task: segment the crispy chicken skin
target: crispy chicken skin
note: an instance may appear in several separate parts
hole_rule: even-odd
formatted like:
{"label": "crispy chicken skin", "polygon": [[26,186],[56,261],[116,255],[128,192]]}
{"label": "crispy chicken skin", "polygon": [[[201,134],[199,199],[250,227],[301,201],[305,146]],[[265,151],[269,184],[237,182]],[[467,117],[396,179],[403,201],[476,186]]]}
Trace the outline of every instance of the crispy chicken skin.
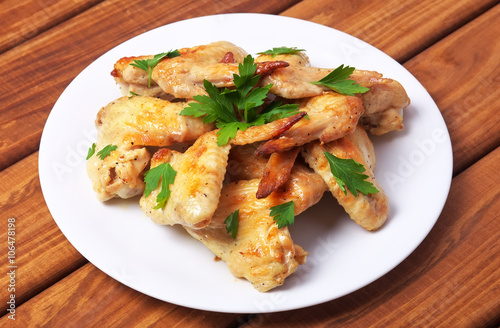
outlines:
{"label": "crispy chicken skin", "polygon": [[[270,214],[271,207],[293,200],[295,204],[295,215],[301,213],[319,201],[325,190],[325,185],[322,179],[307,168],[296,167],[293,171],[289,180],[284,186],[266,198],[258,200],[255,196],[260,179],[238,181],[230,183],[223,188],[219,204],[210,224],[202,229],[185,228],[189,233],[204,244],[218,257],[225,261],[233,276],[247,278],[259,292],[265,292],[283,284],[286,277],[296,271],[298,265],[305,263],[307,253],[299,246],[294,244],[287,227],[279,229]],[[227,233],[224,221],[229,215],[239,209],[239,227],[237,237],[232,240],[231,235]]]}
{"label": "crispy chicken skin", "polygon": [[203,79],[208,78],[216,84],[222,84],[228,81],[232,81],[232,74],[236,65],[228,72],[226,65],[221,62],[228,52],[232,53],[234,62],[241,62],[247,54],[245,50],[227,41],[220,41],[204,45],[179,49],[180,56],[171,58],[165,58],[153,69],[151,84],[148,88],[148,75],[146,71],[130,65],[135,60],[148,59],[154,56],[148,55],[122,58],[117,61],[111,74],[122,89],[123,95],[128,95],[130,91],[143,95],[160,97],[166,94],[178,98],[191,98],[195,95],[204,94]]}
{"label": "crispy chicken skin", "polygon": [[[363,102],[364,112],[361,122],[365,128],[375,135],[380,135],[395,130],[400,130],[404,127],[402,123],[403,117],[402,110],[409,105],[410,100],[403,86],[398,82],[389,78],[385,78],[379,73],[374,71],[360,70],[355,70],[350,78],[362,86],[369,88],[369,91],[360,95]],[[319,95],[328,89],[322,86],[309,83],[314,81],[318,81],[330,73],[332,69],[319,68],[315,67],[308,67],[302,64],[298,65],[291,64],[290,66],[272,71],[261,80],[261,85],[270,84],[274,84],[270,91],[279,96],[290,99],[295,99],[307,97],[313,97]]]}
{"label": "crispy chicken skin", "polygon": [[143,196],[140,201],[141,209],[156,223],[166,225],[180,224],[192,228],[200,228],[208,225],[217,206],[226,170],[230,145],[221,146],[217,145],[216,129],[203,135],[183,153],[164,148],[155,153],[151,162],[152,168],[166,162],[171,164],[172,168],[177,172],[174,183],[170,186],[171,194],[164,208],[154,209],[157,204],[156,198],[161,188],[160,186],[147,197]]}
{"label": "crispy chicken skin", "polygon": [[207,79],[217,86],[220,87],[226,86],[228,82],[232,84],[234,69],[227,69],[228,66],[234,66],[237,70],[237,65],[229,65],[221,62],[227,53],[231,52],[236,63],[242,62],[244,58],[247,54],[245,50],[227,41],[220,41],[204,45],[180,49],[180,56],[163,60],[153,69],[152,77],[161,88],[165,92],[172,95],[177,98],[191,98],[195,95],[199,95],[206,94],[203,84],[203,80]]}
{"label": "crispy chicken skin", "polygon": [[98,133],[98,139],[96,147],[96,153],[108,145],[114,145],[118,148],[103,160],[96,155],[92,156],[87,163],[87,172],[99,200],[106,201],[112,198],[129,198],[140,194],[144,191],[143,172],[149,162],[151,156],[144,146],[167,146],[183,142],[192,142],[204,133],[213,129],[214,125],[202,123],[202,119],[179,115],[180,111],[185,107],[187,103],[172,103],[168,101],[151,97],[135,96],[131,97],[122,97],[105,106],[97,113],[96,126]]}
{"label": "crispy chicken skin", "polygon": [[320,139],[323,143],[340,138],[354,130],[363,111],[363,107],[360,98],[352,96],[347,96],[332,92],[324,92],[321,95],[305,99],[300,102],[299,109],[307,113],[308,117],[301,120],[277,138],[268,141],[262,144],[257,151],[258,155],[268,154],[279,151],[285,151],[297,146],[303,145],[314,140]]}
{"label": "crispy chicken skin", "polygon": [[[375,162],[375,156],[372,143],[363,128],[358,127],[353,133],[335,141],[325,144],[316,141],[304,146],[302,150],[302,155],[311,168],[323,178],[332,194],[353,220],[367,230],[375,230],[381,227],[387,219],[389,211],[389,202],[387,197],[383,190],[376,180],[373,173]],[[364,174],[369,176],[368,181],[372,182],[379,192],[374,194],[366,195],[359,192],[356,198],[348,189],[346,196],[342,191],[338,185],[330,170],[329,164],[323,153],[326,151],[340,158],[350,158],[364,165],[366,170]]]}
{"label": "crispy chicken skin", "polygon": [[262,172],[262,176],[256,196],[259,199],[267,197],[273,192],[282,186],[288,180],[300,149],[299,146],[290,150],[282,152],[276,152],[271,154]]}
{"label": "crispy chicken skin", "polygon": [[244,131],[239,130],[234,138],[229,142],[233,145],[244,145],[263,141],[280,136],[286,131],[292,128],[294,125],[299,123],[305,117],[307,113],[303,111],[292,116],[284,118],[261,125],[257,126],[252,126],[248,128]]}
{"label": "crispy chicken skin", "polygon": [[100,110],[97,115],[96,122],[99,140],[103,145],[112,144],[129,148],[135,146],[155,146],[162,147],[184,142],[192,142],[205,133],[213,129],[215,125],[203,123],[202,118],[195,118],[178,114],[187,106],[187,102],[173,102],[152,97],[138,96],[131,97],[122,97],[112,102]]}

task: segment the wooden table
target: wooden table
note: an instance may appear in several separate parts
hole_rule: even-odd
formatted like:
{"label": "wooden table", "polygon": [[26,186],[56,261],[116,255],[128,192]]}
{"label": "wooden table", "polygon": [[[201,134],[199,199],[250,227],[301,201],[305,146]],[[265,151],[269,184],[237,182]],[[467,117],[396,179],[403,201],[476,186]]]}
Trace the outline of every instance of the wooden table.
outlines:
{"label": "wooden table", "polygon": [[[30,326],[65,327],[105,326],[220,327],[296,326],[387,327],[491,327],[500,325],[500,173],[500,91],[500,7],[496,0],[427,0],[387,1],[287,0],[279,1],[257,0],[180,1],[60,0],[3,0],[0,16],[0,124],[1,130],[0,157],[0,177],[2,225],[0,231],[2,243],[0,285],[1,313],[0,326]],[[183,19],[211,14],[233,12],[256,12],[296,17],[339,29],[374,45],[404,65],[427,89],[441,110],[451,135],[454,159],[454,173],[449,197],[437,223],[423,243],[404,261],[392,271],[361,290],[327,303],[299,310],[268,314],[223,314],[195,310],[159,301],[131,289],[112,279],[83,258],[72,246],[58,228],[47,208],[40,187],[37,162],[40,137],[47,117],[60,94],[74,77],[101,54],[128,39],[153,28]],[[17,271],[15,283],[16,321],[8,318],[9,285],[7,240],[9,218],[15,218]]]}

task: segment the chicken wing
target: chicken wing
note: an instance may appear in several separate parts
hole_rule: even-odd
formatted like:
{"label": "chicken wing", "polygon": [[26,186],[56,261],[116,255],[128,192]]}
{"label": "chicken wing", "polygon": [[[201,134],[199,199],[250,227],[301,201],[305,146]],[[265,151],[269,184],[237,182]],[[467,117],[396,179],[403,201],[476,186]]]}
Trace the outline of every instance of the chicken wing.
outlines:
{"label": "chicken wing", "polygon": [[[403,126],[402,122],[403,118],[402,114],[402,110],[409,105],[410,100],[404,88],[398,81],[388,78],[383,78],[382,74],[373,71],[361,70],[355,70],[350,78],[362,86],[370,89],[369,91],[360,95],[363,101],[364,113],[361,119],[361,124],[372,133],[376,135],[380,135],[395,130],[401,130]],[[261,79],[261,85],[272,84],[270,92],[279,96],[290,99],[294,99],[317,96],[324,92],[327,88],[320,85],[312,84],[313,81],[318,81],[330,73],[332,69],[309,67],[302,65],[294,65],[292,64],[287,67],[274,70]]]}
{"label": "chicken wing", "polygon": [[[233,276],[247,278],[259,292],[264,292],[283,284],[286,277],[290,275],[297,270],[298,265],[305,263],[307,253],[299,246],[294,244],[287,227],[279,229],[270,214],[269,208],[293,200],[295,204],[294,210],[296,216],[318,202],[325,191],[325,184],[321,178],[306,168],[298,168],[293,171],[289,180],[284,186],[265,199],[256,199],[255,195],[259,184],[259,179],[233,182],[223,187],[219,205],[209,225],[202,229],[185,228],[189,233],[204,244],[218,257],[225,261]],[[239,225],[237,237],[233,239],[226,231],[225,218],[239,209]]]}
{"label": "chicken wing", "polygon": [[294,125],[288,130],[281,134],[278,138],[270,140],[262,144],[257,151],[258,155],[269,154],[275,152],[288,150],[294,147],[303,145],[314,140],[319,139],[324,143],[337,139],[351,132],[355,129],[359,118],[363,112],[363,108],[361,101],[358,97],[341,95],[334,92],[325,92],[320,95],[305,99],[300,102],[299,109],[307,113],[308,117],[301,120]]}
{"label": "chicken wing", "polygon": [[[143,174],[142,173],[148,164],[150,159],[150,155],[146,148],[128,149],[118,148],[109,155],[103,159],[96,155],[92,156],[87,162],[87,173],[92,182],[93,189],[96,193],[97,197],[100,201],[106,201],[113,198],[120,198],[127,199],[141,194],[144,190]],[[96,147],[96,152],[99,152],[105,145],[98,143]]]}
{"label": "chicken wing", "polygon": [[[373,173],[375,162],[375,156],[372,144],[363,128],[359,127],[352,133],[340,139],[322,145],[318,140],[306,145],[302,149],[302,155],[311,168],[324,179],[330,191],[340,204],[354,221],[367,230],[375,230],[381,227],[387,219],[389,211],[389,203],[388,198],[383,190],[376,180]],[[369,176],[368,180],[380,191],[378,193],[367,195],[360,193],[356,197],[349,191],[345,194],[340,188],[330,170],[330,166],[324,154],[325,150],[340,158],[350,158],[364,165],[365,169],[365,174]]]}
{"label": "chicken wing", "polygon": [[170,186],[171,194],[164,208],[155,209],[157,196],[161,189],[161,185],[147,197],[143,196],[140,201],[141,209],[156,223],[166,225],[180,224],[187,227],[200,228],[208,225],[217,206],[226,170],[230,145],[218,146],[217,142],[216,129],[203,135],[183,153],[165,148],[156,152],[151,163],[152,169],[162,163],[168,162],[176,172],[174,183]]}
{"label": "chicken wing", "polygon": [[[152,79],[150,82],[147,72],[139,68],[129,65],[136,60],[151,59],[153,55],[149,55],[130,57],[123,57],[117,61],[111,74],[117,83],[121,87],[123,95],[129,95],[130,90],[138,94],[158,97],[166,94],[176,98],[191,98],[195,95],[200,94],[205,94],[203,87],[203,77],[212,76],[214,81],[224,81],[228,80],[232,81],[232,72],[222,69],[225,65],[220,63],[228,52],[232,52],[232,57],[235,62],[241,62],[247,54],[245,50],[229,42],[224,41],[220,41],[204,45],[179,49],[180,56],[172,58],[164,58],[154,69],[152,73]],[[237,72],[237,65],[231,65],[235,67]],[[147,86],[151,81],[151,87]]]}
{"label": "chicken wing", "polygon": [[93,187],[97,194],[98,199],[105,201],[115,197],[122,198],[129,198],[141,194],[144,189],[143,177],[142,172],[150,161],[150,154],[143,146],[155,146],[162,147],[184,142],[191,143],[204,133],[213,129],[214,125],[202,123],[202,119],[179,115],[180,111],[185,107],[187,103],[172,103],[168,101],[151,97],[134,96],[132,97],[122,97],[101,108],[97,115],[96,122],[98,137],[96,152],[108,145],[118,146],[116,150],[103,160],[94,154],[87,162],[87,172],[93,183]]}
{"label": "chicken wing", "polygon": [[214,129],[214,124],[204,124],[202,118],[178,115],[188,104],[184,102],[171,102],[153,97],[133,96],[131,97],[122,97],[112,102],[100,110],[97,115],[96,124],[99,139],[102,144],[112,144],[125,147],[144,146],[155,146],[162,147],[184,142],[192,142],[205,133]]}

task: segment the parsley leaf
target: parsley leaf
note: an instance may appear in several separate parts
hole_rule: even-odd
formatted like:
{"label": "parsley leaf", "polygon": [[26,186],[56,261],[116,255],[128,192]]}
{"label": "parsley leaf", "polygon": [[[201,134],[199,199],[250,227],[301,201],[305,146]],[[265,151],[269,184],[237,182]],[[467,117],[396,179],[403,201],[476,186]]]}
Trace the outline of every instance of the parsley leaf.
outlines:
{"label": "parsley leaf", "polygon": [[93,143],[89,149],[88,152],[86,159],[87,160],[91,158],[94,154],[95,153],[96,143]]}
{"label": "parsley leaf", "polygon": [[154,55],[153,58],[141,60],[135,60],[129,65],[145,70],[148,74],[148,87],[152,86],[151,85],[151,76],[153,68],[163,59],[166,57],[171,58],[175,57],[180,56],[180,52],[177,50],[171,50],[171,51]]}
{"label": "parsley leaf", "polygon": [[98,157],[102,159],[103,160],[108,156],[109,156],[111,152],[117,149],[117,146],[115,145],[110,145],[112,144],[105,146],[103,149],[98,152],[97,153]]}
{"label": "parsley leaf", "polygon": [[151,192],[157,188],[161,178],[161,190],[157,196],[156,200],[157,204],[153,209],[159,209],[164,207],[169,197],[171,192],[169,186],[171,184],[173,184],[177,173],[172,167],[169,163],[163,163],[147,171],[144,176],[145,185],[144,196],[147,197],[149,196]]}
{"label": "parsley leaf", "polygon": [[129,91],[129,94],[128,99],[130,99],[134,96],[139,96],[141,95],[132,91]]}
{"label": "parsley leaf", "polygon": [[249,54],[239,66],[239,74],[233,74],[235,88],[231,89],[225,88],[221,91],[213,84],[206,80],[203,81],[205,89],[208,95],[198,95],[193,97],[196,102],[192,102],[185,108],[179,114],[196,117],[203,117],[203,123],[211,123],[215,122],[218,129],[217,140],[219,146],[226,145],[231,139],[235,137],[238,130],[245,131],[248,127],[262,125],[277,119],[287,117],[298,113],[298,105],[294,104],[281,106],[281,103],[272,103],[264,108],[262,108],[272,84],[269,84],[263,87],[256,87],[261,75],[256,74],[257,64],[255,64],[253,59]]}
{"label": "parsley leaf", "polygon": [[345,159],[339,158],[325,150],[324,154],[329,163],[331,171],[341,190],[347,195],[345,185],[353,195],[357,198],[357,190],[366,195],[380,192],[371,182],[367,181],[368,175],[362,174],[365,170],[364,166],[352,159]]}
{"label": "parsley leaf", "polygon": [[274,221],[276,221],[280,229],[286,226],[293,224],[295,215],[294,212],[294,205],[295,205],[293,201],[289,201],[289,202],[278,205],[270,208],[271,211],[270,215],[274,217]]}
{"label": "parsley leaf", "polygon": [[348,66],[344,67],[344,65],[342,64],[326,76],[320,80],[315,82],[310,82],[313,84],[317,84],[325,86],[336,92],[343,94],[352,96],[357,93],[364,93],[370,90],[367,88],[355,83],[355,81],[349,79],[350,75],[354,72],[355,68]]}
{"label": "parsley leaf", "polygon": [[267,54],[272,55],[272,58],[280,54],[293,54],[298,52],[305,51],[305,49],[298,49],[295,47],[275,47],[270,50],[267,50],[263,52],[259,52],[258,54]]}
{"label": "parsley leaf", "polygon": [[226,225],[226,229],[227,233],[230,233],[232,238],[235,239],[237,235],[238,231],[239,223],[239,210],[237,210],[231,214],[226,218],[224,222]]}

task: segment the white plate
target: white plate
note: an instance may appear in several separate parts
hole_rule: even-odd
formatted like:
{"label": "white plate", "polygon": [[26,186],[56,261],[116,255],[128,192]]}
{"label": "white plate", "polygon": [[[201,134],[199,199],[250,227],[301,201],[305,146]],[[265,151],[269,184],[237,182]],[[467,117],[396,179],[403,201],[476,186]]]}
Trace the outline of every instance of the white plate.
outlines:
{"label": "white plate", "polygon": [[[61,95],[49,116],[42,137],[39,156],[39,169],[41,185],[49,210],[63,233],[79,252],[102,271],[124,284],[153,297],[176,304],[204,310],[239,313],[262,313],[295,309],[317,304],[343,296],[367,285],[397,266],[419,245],[434,225],[443,207],[448,194],[452,173],[452,152],[448,131],[438,108],[421,84],[402,66],[385,54],[366,43],[339,31],[310,22],[279,16],[255,14],[225,14],[185,20],[155,29],[129,40],[103,55],[79,74]],[[233,278],[223,262],[215,262],[211,252],[179,228],[155,225],[140,210],[137,199],[125,201],[116,200],[103,204],[97,201],[86,174],[85,159],[88,148],[96,139],[94,120],[99,109],[121,95],[110,74],[114,62],[124,56],[161,53],[172,49],[202,44],[226,39],[242,47],[252,54],[279,46],[293,46],[306,49],[313,65],[321,67],[336,67],[343,64],[380,72],[401,82],[410,96],[412,103],[405,111],[405,130],[373,138],[377,157],[376,176],[387,193],[391,203],[390,217],[383,229],[374,233],[367,232],[352,222],[329,194],[317,205],[298,217],[291,231],[294,241],[310,252],[307,262],[279,288],[267,293],[258,293],[246,280]],[[281,32],[275,34],[276,25]]]}

